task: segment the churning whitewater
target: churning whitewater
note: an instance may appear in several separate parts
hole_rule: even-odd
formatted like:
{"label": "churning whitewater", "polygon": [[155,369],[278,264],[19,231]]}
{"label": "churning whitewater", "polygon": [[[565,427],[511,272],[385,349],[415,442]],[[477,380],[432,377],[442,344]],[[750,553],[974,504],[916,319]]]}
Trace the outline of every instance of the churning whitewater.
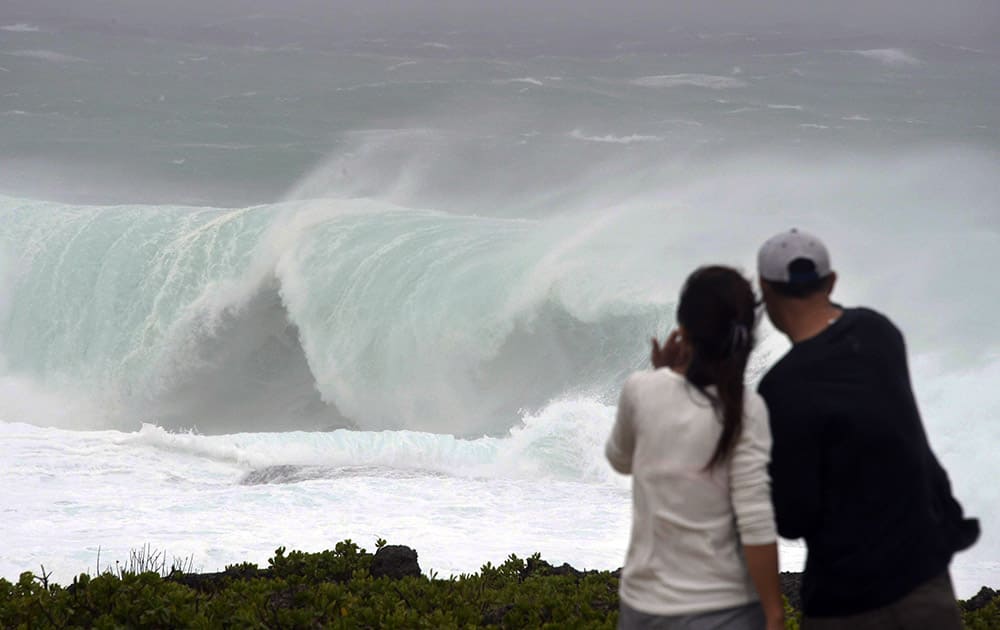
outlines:
{"label": "churning whitewater", "polygon": [[[837,299],[883,310],[906,333],[914,384],[927,432],[967,513],[983,520],[983,539],[952,565],[959,596],[1000,582],[1000,491],[991,447],[1000,442],[1000,335],[995,324],[995,274],[1000,248],[1000,52],[978,48],[873,36],[808,42],[795,35],[672,30],[662,47],[618,40],[611,51],[547,56],[532,48],[495,50],[467,34],[412,34],[397,40],[344,40],[331,49],[305,42],[252,46],[166,38],[153,49],[144,37],[20,19],[0,26],[0,520],[0,577],[43,565],[60,581],[118,560],[147,543],[208,572],[239,561],[263,562],[277,546],[320,551],[347,537],[370,548],[378,537],[417,548],[422,568],[444,575],[472,571],[517,552],[588,568],[616,568],[623,562],[631,514],[628,480],[611,472],[602,453],[623,379],[648,364],[649,338],[669,330],[679,284],[696,265],[721,261],[753,273],[755,249],[766,236],[795,225],[823,236],[839,275]],[[753,382],[788,346],[764,320],[748,378]],[[784,569],[800,569],[804,551],[798,543],[782,543]]]}

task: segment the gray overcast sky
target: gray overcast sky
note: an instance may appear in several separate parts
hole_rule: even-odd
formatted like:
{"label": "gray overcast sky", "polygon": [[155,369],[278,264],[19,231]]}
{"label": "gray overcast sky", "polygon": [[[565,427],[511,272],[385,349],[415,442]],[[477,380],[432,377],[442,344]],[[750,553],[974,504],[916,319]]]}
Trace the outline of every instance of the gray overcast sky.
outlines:
{"label": "gray overcast sky", "polygon": [[368,35],[407,33],[447,34],[453,31],[492,33],[498,36],[549,38],[556,44],[568,42],[599,47],[615,40],[652,39],[675,29],[753,32],[781,31],[786,35],[809,37],[874,35],[988,43],[1000,37],[1000,0],[680,0],[169,0],[2,0],[0,22],[15,20],[55,20],[84,27],[133,29],[147,33],[201,38],[256,37],[265,41],[307,39],[325,33]]}

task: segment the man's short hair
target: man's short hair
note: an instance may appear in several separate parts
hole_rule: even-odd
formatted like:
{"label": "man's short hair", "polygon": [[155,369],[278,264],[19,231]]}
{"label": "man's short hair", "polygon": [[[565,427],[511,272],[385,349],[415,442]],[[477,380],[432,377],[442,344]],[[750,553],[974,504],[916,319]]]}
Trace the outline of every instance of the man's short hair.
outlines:
{"label": "man's short hair", "polygon": [[805,258],[795,258],[788,266],[793,278],[804,278],[797,281],[782,282],[766,280],[771,288],[778,294],[784,297],[796,298],[800,299],[809,297],[826,289],[830,279],[829,275],[821,277],[817,275],[813,261]]}

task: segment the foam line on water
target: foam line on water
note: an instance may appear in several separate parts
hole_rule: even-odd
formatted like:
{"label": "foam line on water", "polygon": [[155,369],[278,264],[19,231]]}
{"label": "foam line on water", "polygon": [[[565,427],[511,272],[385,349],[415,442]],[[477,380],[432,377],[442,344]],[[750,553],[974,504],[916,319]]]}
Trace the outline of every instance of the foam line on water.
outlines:
{"label": "foam line on water", "polygon": [[536,414],[527,416],[505,436],[462,439],[453,436],[410,431],[363,431],[341,430],[326,432],[251,433],[211,436],[173,432],[147,423],[138,432],[118,434],[117,443],[150,448],[229,463],[251,470],[277,466],[379,467],[390,469],[431,471],[461,477],[547,478],[598,483],[621,484],[621,479],[604,463],[603,446],[613,418],[614,409],[593,399],[556,401]]}

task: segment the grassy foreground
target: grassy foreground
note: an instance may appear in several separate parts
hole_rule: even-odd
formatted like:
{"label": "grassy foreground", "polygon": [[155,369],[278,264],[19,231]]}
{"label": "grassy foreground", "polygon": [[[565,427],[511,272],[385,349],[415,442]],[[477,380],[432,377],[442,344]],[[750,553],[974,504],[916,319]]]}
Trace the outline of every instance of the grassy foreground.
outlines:
{"label": "grassy foreground", "polygon": [[[606,571],[579,572],[567,565],[555,568],[535,555],[525,560],[512,555],[499,566],[484,565],[478,573],[445,579],[421,575],[372,577],[386,572],[373,555],[348,540],[320,553],[287,552],[280,547],[264,569],[251,564],[228,566],[223,573],[193,574],[176,567],[168,570],[155,554],[133,555],[132,563],[94,576],[83,574],[66,587],[50,583],[45,574],[23,573],[15,584],[0,578],[0,628],[465,628],[488,627],[513,628],[613,628],[617,622],[618,574]],[[963,607],[966,627],[975,630],[1000,629],[1000,594],[992,592]],[[798,613],[789,607],[787,628],[798,628]]]}

